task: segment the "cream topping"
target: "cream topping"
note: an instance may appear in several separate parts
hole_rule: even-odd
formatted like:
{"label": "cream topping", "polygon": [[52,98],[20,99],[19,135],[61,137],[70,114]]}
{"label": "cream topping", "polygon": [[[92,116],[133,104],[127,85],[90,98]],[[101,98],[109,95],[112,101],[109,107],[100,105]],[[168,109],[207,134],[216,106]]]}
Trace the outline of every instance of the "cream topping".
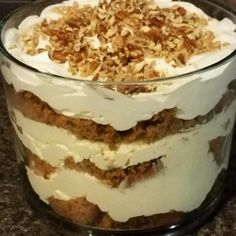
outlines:
{"label": "cream topping", "polygon": [[[30,71],[9,62],[9,67],[2,65],[2,70],[5,78],[8,83],[13,85],[17,92],[25,90],[32,92],[42,100],[46,102],[57,112],[68,116],[80,118],[91,119],[97,123],[105,125],[109,124],[118,130],[126,130],[131,128],[137,124],[137,122],[150,119],[155,114],[165,109],[176,107],[178,108],[177,117],[186,120],[195,118],[198,115],[204,115],[215,106],[225,92],[228,84],[235,76],[235,62],[233,57],[232,60],[208,71],[196,73],[188,77],[164,82],[160,81],[153,85],[158,88],[156,92],[144,93],[128,96],[101,86],[94,86],[88,85],[82,82],[55,78]],[[59,75],[72,77],[67,73],[68,64],[58,64],[50,60],[46,52],[34,56],[30,56],[22,52],[21,47],[17,41],[22,32],[33,30],[31,26],[45,18],[54,18],[56,13],[52,13],[52,6],[44,10],[41,16],[31,16],[23,21],[18,30],[14,29],[8,30],[4,38],[5,46],[12,55],[24,63],[44,72],[48,72]],[[219,51],[211,52],[192,57],[185,67],[175,68],[160,59],[156,59],[156,66],[164,70],[171,75],[178,75],[210,65],[224,58],[235,50],[236,46],[236,40],[235,25],[228,19],[224,19],[220,21],[213,19],[209,20],[208,28],[215,33],[217,40],[230,42],[230,46],[223,48]],[[166,0],[156,2],[161,7],[171,6],[175,4],[185,7],[188,11],[193,12],[207,18],[207,17],[200,9],[189,3],[181,2],[174,2]],[[97,4],[97,1],[77,1],[82,4],[86,3]],[[67,1],[61,4],[72,4],[73,1]],[[94,44],[96,48],[98,44],[95,38]]]}

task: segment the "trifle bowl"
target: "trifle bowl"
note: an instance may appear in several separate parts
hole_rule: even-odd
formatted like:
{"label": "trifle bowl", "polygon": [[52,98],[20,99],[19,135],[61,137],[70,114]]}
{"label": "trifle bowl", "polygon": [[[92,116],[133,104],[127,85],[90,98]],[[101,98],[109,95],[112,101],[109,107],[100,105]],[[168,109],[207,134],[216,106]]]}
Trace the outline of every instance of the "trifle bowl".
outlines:
{"label": "trifle bowl", "polygon": [[49,225],[56,225],[59,232],[63,230],[80,235],[181,235],[201,224],[212,214],[219,202],[223,189],[224,178],[228,165],[236,107],[236,56],[236,17],[230,10],[212,1],[131,0],[89,1],[78,0],[58,1],[45,0],[32,3],[6,17],[1,23],[1,69],[9,114],[13,129],[16,153],[22,175],[24,191],[34,209],[50,219]]}

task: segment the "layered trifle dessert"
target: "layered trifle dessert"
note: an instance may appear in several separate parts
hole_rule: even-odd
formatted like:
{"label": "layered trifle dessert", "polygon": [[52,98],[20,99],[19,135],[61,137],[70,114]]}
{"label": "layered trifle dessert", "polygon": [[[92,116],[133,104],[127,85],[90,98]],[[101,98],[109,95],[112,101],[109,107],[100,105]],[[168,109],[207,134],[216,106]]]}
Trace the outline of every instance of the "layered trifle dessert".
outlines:
{"label": "layered trifle dessert", "polygon": [[227,167],[236,109],[235,72],[236,26],[232,15],[218,19],[209,16],[198,7],[188,2],[164,0],[112,0],[96,1],[70,0],[52,5],[48,0],[39,15],[27,14],[17,27],[10,24],[2,37],[5,49],[1,65],[5,86],[10,117],[20,146],[18,152],[19,161],[24,164],[28,179],[37,196],[57,214],[66,220],[77,224],[109,229],[137,229],[177,224],[187,215],[200,209],[215,187],[220,176]]}

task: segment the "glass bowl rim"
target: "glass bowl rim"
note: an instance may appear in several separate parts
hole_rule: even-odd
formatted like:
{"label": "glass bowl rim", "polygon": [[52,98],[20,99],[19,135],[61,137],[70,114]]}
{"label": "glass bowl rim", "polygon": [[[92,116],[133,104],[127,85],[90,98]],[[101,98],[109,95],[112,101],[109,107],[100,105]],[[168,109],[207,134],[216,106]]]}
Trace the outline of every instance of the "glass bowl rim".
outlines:
{"label": "glass bowl rim", "polygon": [[[32,72],[42,77],[49,78],[47,77],[54,78],[60,80],[64,80],[72,82],[89,84],[94,85],[102,85],[106,86],[119,85],[137,85],[158,83],[169,82],[178,79],[178,80],[193,76],[194,75],[205,72],[208,72],[220,66],[225,64],[232,58],[236,55],[236,49],[228,55],[222,59],[214,63],[202,68],[198,69],[185,73],[173,76],[153,79],[139,81],[135,80],[123,81],[106,81],[98,80],[96,81],[77,78],[61,76],[56,74],[46,72],[42,72],[33,67],[26,64],[17,59],[8,52],[5,47],[3,41],[3,35],[2,35],[4,27],[11,18],[18,13],[32,6],[42,3],[46,2],[50,2],[50,0],[36,0],[13,11],[2,19],[0,21],[0,51],[2,54],[4,56],[16,65],[22,68]],[[218,8],[218,9],[227,13],[230,17],[234,19],[233,23],[236,24],[236,12],[231,8],[224,3],[222,3],[216,0],[197,0],[212,7]],[[176,0],[176,2],[181,1],[182,0]]]}

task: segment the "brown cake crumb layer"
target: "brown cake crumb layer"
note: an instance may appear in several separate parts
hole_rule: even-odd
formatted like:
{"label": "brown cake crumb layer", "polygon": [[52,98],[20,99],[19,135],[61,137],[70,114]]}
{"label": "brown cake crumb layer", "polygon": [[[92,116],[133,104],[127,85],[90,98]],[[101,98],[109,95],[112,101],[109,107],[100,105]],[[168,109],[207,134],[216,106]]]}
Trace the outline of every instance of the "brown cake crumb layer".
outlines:
{"label": "brown cake crumb layer", "polygon": [[172,225],[180,221],[184,213],[174,211],[168,212],[170,213],[152,215],[147,217],[143,216],[135,217],[128,220],[127,222],[123,223],[115,221],[106,213],[102,212],[97,206],[89,202],[84,198],[78,198],[71,200],[66,201],[62,200],[55,199],[53,196],[48,199],[50,205],[55,212],[59,215],[70,221],[75,224],[81,224],[93,226],[101,228],[114,229],[134,229],[149,228],[156,227],[168,224]]}
{"label": "brown cake crumb layer", "polygon": [[140,140],[146,143],[150,143],[159,140],[168,135],[172,135],[182,131],[193,127],[198,124],[202,124],[207,122],[224,109],[226,109],[236,97],[236,89],[234,89],[233,85],[236,81],[234,80],[227,91],[215,107],[210,112],[203,116],[198,116],[192,120],[184,120],[176,118],[176,109],[167,109],[153,116],[150,120],[138,122],[138,124],[132,128],[126,131],[117,131],[111,126],[98,124],[91,120],[68,117],[62,114],[58,114],[46,103],[42,101],[32,93],[26,92],[16,93],[12,86],[6,85],[7,96],[12,106],[21,111],[24,116],[33,120],[58,127],[66,129],[76,136],[79,139],[86,139],[92,141],[101,141],[109,145],[110,149],[115,149],[117,145],[122,142],[125,143],[129,143]]}
{"label": "brown cake crumb layer", "polygon": [[[129,187],[133,184],[141,180],[152,176],[159,172],[163,167],[163,165],[160,158],[128,167],[124,169],[119,168],[110,170],[104,170],[100,169],[94,165],[91,161],[87,160],[83,160],[82,162],[75,162],[72,157],[68,157],[64,162],[64,167],[71,170],[75,170],[81,172],[87,173],[101,181],[105,184],[115,188],[119,186],[122,182],[124,185],[124,187]],[[51,174],[55,173],[58,168],[52,166],[47,162],[41,159],[30,151],[30,150],[25,147],[26,152],[25,163],[29,168],[33,170],[35,174],[44,177],[45,179],[49,179]]]}
{"label": "brown cake crumb layer", "polygon": [[105,171],[100,169],[94,165],[91,161],[87,160],[83,160],[82,162],[78,162],[76,163],[72,157],[70,157],[65,160],[65,167],[71,169],[79,171],[88,173],[93,176],[105,183],[113,187],[118,187],[121,183],[125,181],[125,185],[128,187],[135,183],[136,182],[142,179],[147,178],[152,176],[158,172],[163,168],[163,165],[160,158],[132,166],[128,167],[124,169],[119,168]]}
{"label": "brown cake crumb layer", "polygon": [[92,225],[94,225],[97,220],[100,220],[101,216],[101,212],[97,206],[89,202],[84,198],[79,198],[72,200],[65,201],[56,199],[54,197],[50,197],[48,200],[50,205],[57,214],[77,224]]}
{"label": "brown cake crumb layer", "polygon": [[33,170],[36,175],[44,177],[45,179],[49,179],[51,174],[55,173],[55,172],[57,168],[52,166],[47,162],[43,160],[42,160],[37,156],[31,152],[31,151],[26,148],[25,147],[26,152],[26,156],[24,160],[26,165],[31,169]]}
{"label": "brown cake crumb layer", "polygon": [[216,162],[219,166],[223,163],[226,157],[227,147],[228,147],[228,143],[230,140],[230,136],[220,136],[210,141],[209,142],[209,152],[212,152],[214,156],[214,158]]}

